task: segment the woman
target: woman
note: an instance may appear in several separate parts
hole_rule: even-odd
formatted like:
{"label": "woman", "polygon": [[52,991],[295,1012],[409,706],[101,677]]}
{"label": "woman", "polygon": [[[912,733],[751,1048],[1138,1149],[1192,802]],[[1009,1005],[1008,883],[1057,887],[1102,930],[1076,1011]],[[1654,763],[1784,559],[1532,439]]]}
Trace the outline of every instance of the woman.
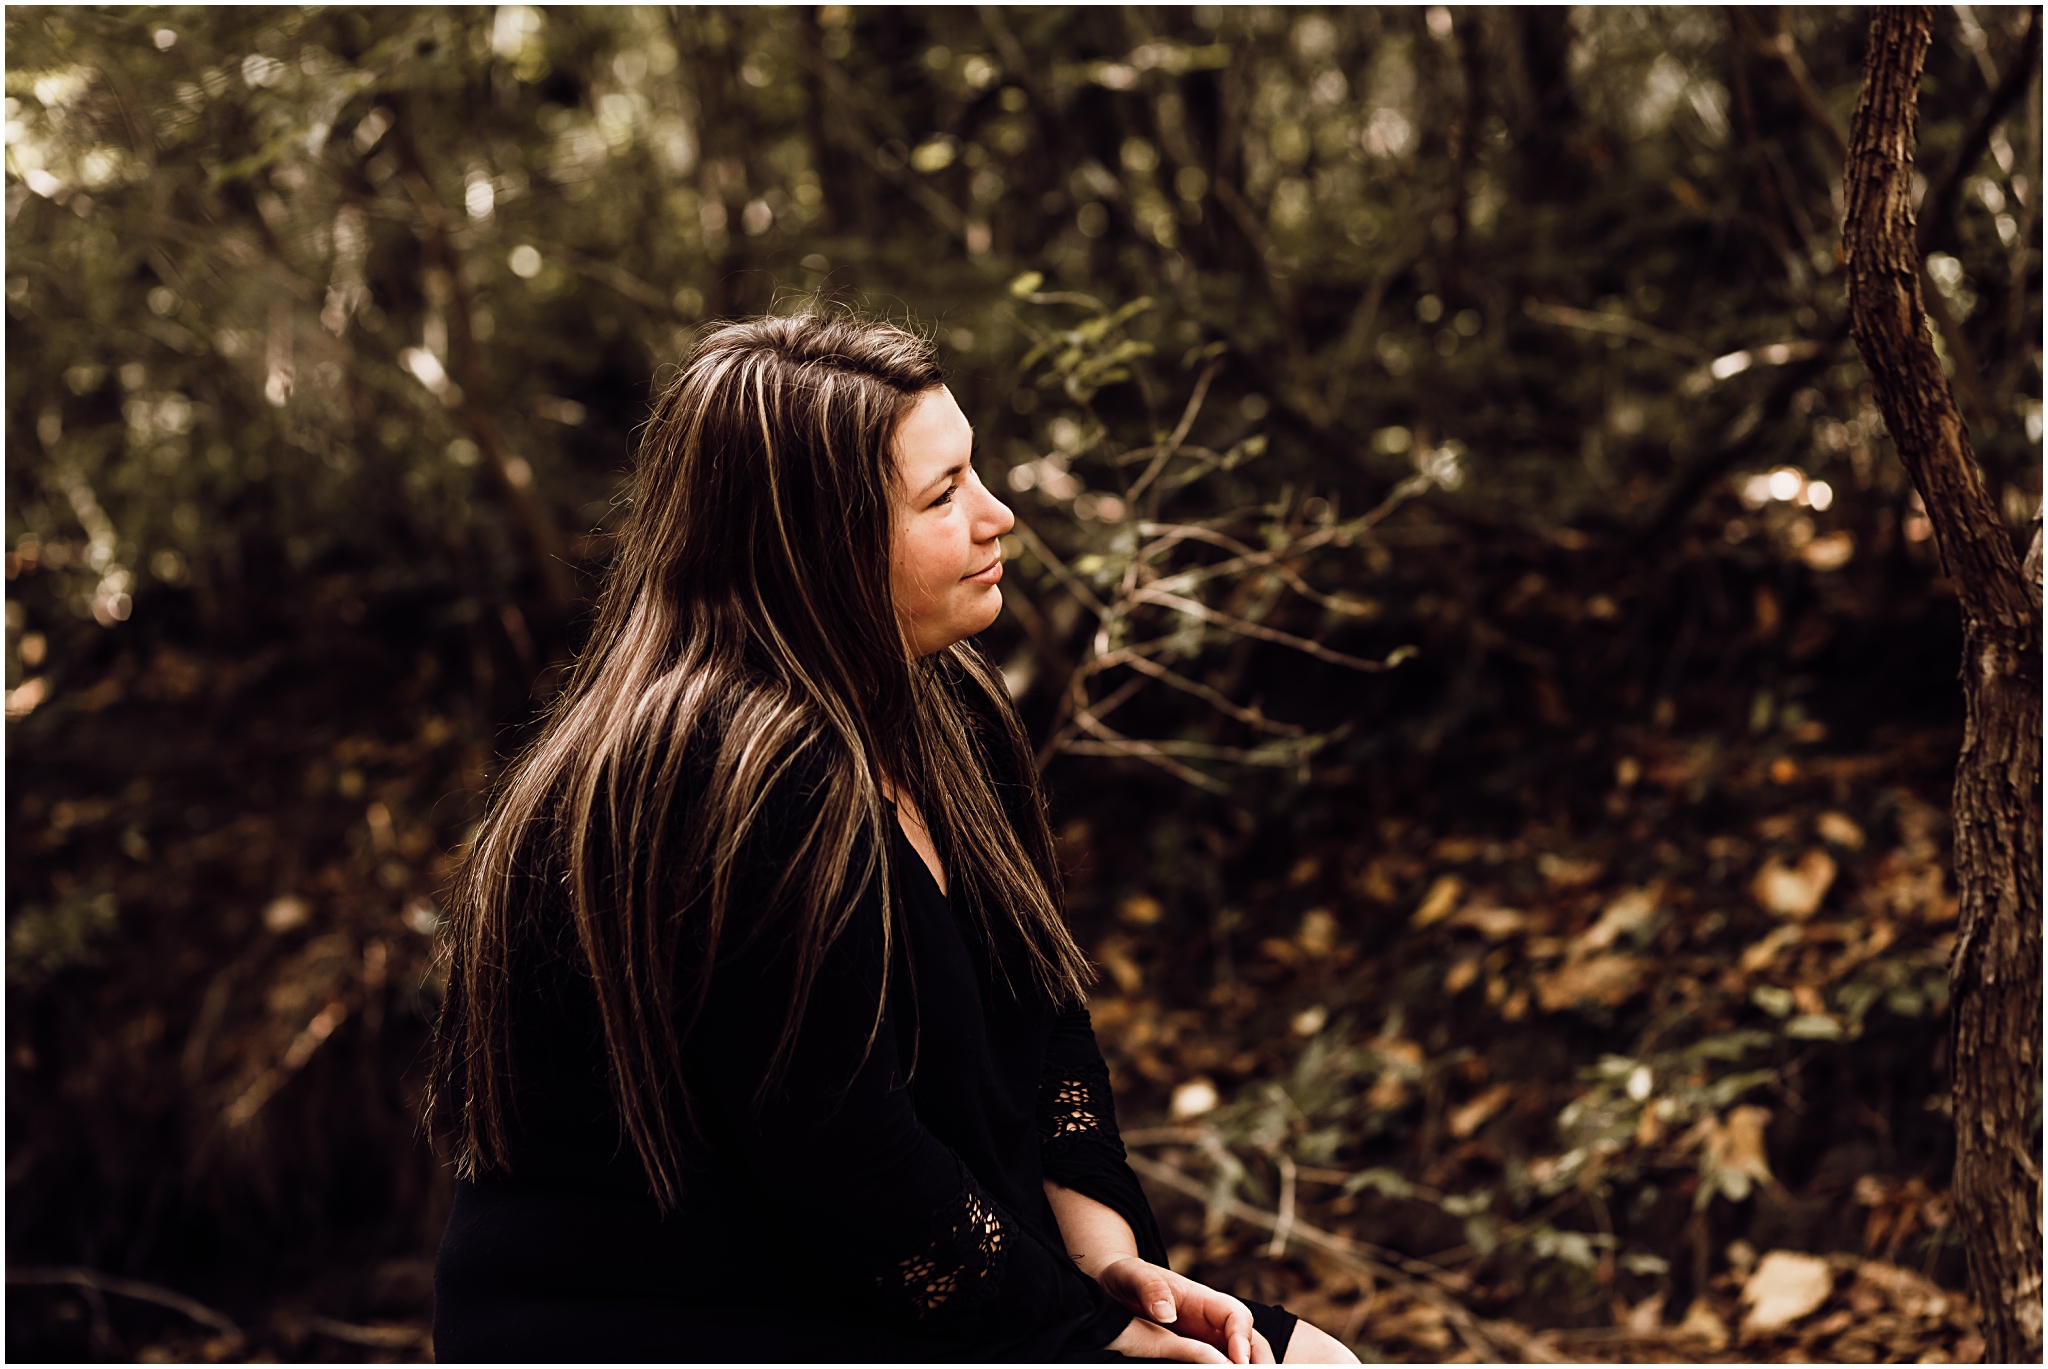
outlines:
{"label": "woman", "polygon": [[1159,1232],[1117,1140],[1107,1075],[1082,1006],[1088,965],[1061,922],[1052,845],[1023,736],[998,681],[965,641],[1001,609],[999,537],[1013,522],[972,471],[972,434],[924,341],[891,326],[812,314],[734,324],[709,335],[659,400],[643,441],[633,517],[603,594],[591,642],[535,744],[510,769],[456,881],[437,1076],[461,1180],[437,1266],[436,1350],[442,1358],[711,1360],[1152,1359],[1244,1363],[1349,1353],[1279,1309],[1254,1308],[1167,1271]]}

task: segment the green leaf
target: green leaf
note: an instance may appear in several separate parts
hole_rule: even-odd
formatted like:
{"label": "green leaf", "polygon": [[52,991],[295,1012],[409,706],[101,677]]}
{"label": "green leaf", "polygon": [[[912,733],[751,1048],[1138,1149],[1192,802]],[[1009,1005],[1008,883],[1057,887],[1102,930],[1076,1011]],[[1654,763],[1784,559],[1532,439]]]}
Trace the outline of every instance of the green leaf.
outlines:
{"label": "green leaf", "polygon": [[1793,1010],[1794,998],[1789,990],[1773,985],[1758,985],[1752,990],[1751,1001],[1774,1017],[1784,1018]]}
{"label": "green leaf", "polygon": [[1413,1196],[1413,1187],[1407,1179],[1396,1171],[1386,1167],[1373,1167],[1353,1174],[1342,1184],[1342,1192],[1347,1196],[1356,1194],[1369,1188],[1391,1198],[1404,1199]]}

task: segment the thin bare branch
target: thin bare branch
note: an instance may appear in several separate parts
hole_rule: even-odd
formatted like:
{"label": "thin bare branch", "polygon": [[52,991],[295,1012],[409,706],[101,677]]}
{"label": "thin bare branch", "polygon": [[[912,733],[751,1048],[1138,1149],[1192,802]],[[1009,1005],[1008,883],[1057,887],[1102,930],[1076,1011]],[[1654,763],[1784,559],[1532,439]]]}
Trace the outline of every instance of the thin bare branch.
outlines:
{"label": "thin bare branch", "polygon": [[1094,655],[1075,672],[1084,678],[1130,662],[1133,657],[1149,657],[1175,645],[1177,639],[1167,636]]}
{"label": "thin bare branch", "polygon": [[1221,361],[1211,363],[1201,374],[1179,422],[1165,443],[1158,448],[1149,465],[1127,492],[1126,498],[1134,505],[1181,447],[1202,407],[1211,383],[1222,367]]}
{"label": "thin bare branch", "polygon": [[1327,428],[1330,416],[1318,389],[1302,328],[1298,298],[1285,272],[1280,268],[1272,241],[1241,192],[1219,168],[1211,183],[1211,192],[1231,217],[1259,257],[1285,329],[1290,363],[1294,373],[1302,411],[1315,428]]}
{"label": "thin bare branch", "polygon": [[1041,768],[1070,741],[1078,730],[1088,730],[1091,724],[1099,725],[1102,718],[1133,696],[1141,686],[1141,680],[1129,680],[1098,702],[1092,703],[1088,700],[1084,672],[1078,669],[1069,681],[1047,741],[1040,751],[1037,763]]}
{"label": "thin bare branch", "polygon": [[553,515],[534,490],[529,466],[513,458],[502,440],[487,387],[487,374],[482,348],[473,330],[474,307],[468,275],[450,227],[450,221],[415,139],[409,108],[400,110],[390,137],[403,167],[403,180],[416,205],[433,262],[446,274],[450,297],[446,312],[461,393],[460,415],[504,499],[526,533],[550,613],[559,619],[568,613],[577,596],[576,580],[563,553],[563,541]]}
{"label": "thin bare branch", "polygon": [[1738,8],[1734,13],[1759,52],[1782,67],[1791,81],[1802,108],[1828,138],[1839,161],[1847,162],[1848,140],[1846,134],[1821,97],[1787,27],[1782,9],[1778,13],[1778,30],[1767,36],[1757,30],[1747,15]]}
{"label": "thin bare branch", "polygon": [[[1127,737],[1102,723],[1091,714],[1083,713],[1076,717],[1077,724],[1096,737],[1105,750],[1091,752],[1095,754],[1112,754],[1143,760],[1196,787],[1215,794],[1227,796],[1230,791],[1226,784],[1175,760],[1156,744]],[[1073,749],[1077,743],[1066,743],[1060,749]]]}
{"label": "thin bare branch", "polygon": [[[1365,611],[1355,602],[1314,589],[1279,558],[1323,545],[1332,539],[1325,537],[1309,542],[1319,534],[1310,534],[1274,551],[1260,552],[1229,536],[1195,525],[1146,523],[1140,528],[1155,531],[1163,538],[1158,547],[1168,547],[1180,540],[1200,540],[1236,554],[1235,559],[1212,566],[1196,567],[1153,582],[1155,588],[1187,588],[1222,575],[1258,566],[1269,570],[1299,594],[1329,610],[1351,616],[1362,616]],[[1153,555],[1154,547],[1141,552],[1141,560]]]}
{"label": "thin bare branch", "polygon": [[884,127],[885,132],[901,128],[892,114],[819,49],[808,26],[797,25],[799,37],[813,63],[813,70],[822,73],[834,107],[844,115],[833,123],[875,170],[923,208],[947,233],[966,242],[969,232],[968,218],[953,203],[918,176],[906,173],[902,165],[885,156],[859,116],[863,115]]}
{"label": "thin bare branch", "polygon": [[1119,662],[1177,689],[1201,699],[1229,717],[1270,734],[1289,737],[1305,736],[1305,730],[1296,725],[1278,722],[1268,718],[1256,708],[1237,705],[1212,687],[1190,679],[1145,657],[1129,655]]}
{"label": "thin bare branch", "polygon": [[[1181,757],[1192,760],[1209,760],[1230,763],[1290,768],[1299,765],[1301,757],[1276,751],[1263,754],[1259,750],[1182,740],[1167,739],[1143,741],[1137,743],[1152,748],[1162,755]],[[1113,755],[1124,754],[1123,747],[1127,738],[1116,742],[1077,740],[1067,741],[1060,749],[1072,754]]]}
{"label": "thin bare branch", "polygon": [[555,253],[570,269],[612,289],[617,293],[663,315],[672,315],[678,313],[671,298],[653,285],[613,263],[589,258],[570,250],[557,248]]}
{"label": "thin bare branch", "polygon": [[1575,329],[1629,338],[1649,344],[1701,363],[1709,361],[1712,355],[1707,349],[1682,336],[1626,316],[1602,313],[1542,302],[1532,298],[1524,302],[1524,313],[1538,321]]}
{"label": "thin bare branch", "polygon": [[1992,406],[1985,391],[1975,349],[1923,258],[1921,266],[1922,300],[1942,339],[1953,367],[1951,379],[1957,400],[1973,430],[1981,437],[1995,434],[1998,426]]}
{"label": "thin bare branch", "polygon": [[1111,612],[1095,594],[1043,541],[1021,518],[1016,520],[1013,531],[1079,602],[1100,617],[1107,617]]}
{"label": "thin bare branch", "polygon": [[1290,647],[1321,660],[1368,673],[1380,673],[1390,668],[1386,662],[1372,661],[1332,650],[1317,642],[1226,614],[1186,597],[1160,592],[1154,587],[1146,587],[1133,595],[1134,601],[1154,604],[1182,612],[1229,631]]}
{"label": "thin bare branch", "polygon": [[[1340,342],[1330,376],[1328,406],[1333,415],[1340,411],[1351,379],[1362,359],[1374,320],[1389,288],[1418,258],[1427,240],[1419,230],[1411,239],[1392,255],[1362,293]],[[1426,224],[1431,216],[1423,216],[1418,221]]]}
{"label": "thin bare branch", "polygon": [[[1950,231],[1954,205],[1966,177],[1983,154],[1993,132],[2029,86],[2042,49],[2038,40],[2039,9],[2027,10],[2027,27],[2016,44],[2010,66],[1996,85],[1982,111],[1958,145],[1947,169],[1931,183],[1933,187],[1922,201],[1918,211],[1917,242],[1923,256],[1938,245],[1943,235]],[[1990,60],[1981,45],[1976,50],[1986,64]]]}

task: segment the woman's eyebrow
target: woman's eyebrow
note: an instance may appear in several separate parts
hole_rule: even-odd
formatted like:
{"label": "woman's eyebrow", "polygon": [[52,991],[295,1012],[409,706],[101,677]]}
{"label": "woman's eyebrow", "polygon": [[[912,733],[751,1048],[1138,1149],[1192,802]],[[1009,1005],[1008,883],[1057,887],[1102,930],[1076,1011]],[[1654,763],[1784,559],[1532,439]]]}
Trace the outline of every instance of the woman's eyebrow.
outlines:
{"label": "woman's eyebrow", "polygon": [[931,480],[919,490],[920,495],[931,490],[934,486],[950,481],[966,469],[966,463],[960,463],[949,467]]}
{"label": "woman's eyebrow", "polygon": [[979,457],[979,439],[970,425],[970,452],[966,462],[954,464],[937,475],[918,491],[920,497],[937,485],[943,482],[948,482],[968,468]]}

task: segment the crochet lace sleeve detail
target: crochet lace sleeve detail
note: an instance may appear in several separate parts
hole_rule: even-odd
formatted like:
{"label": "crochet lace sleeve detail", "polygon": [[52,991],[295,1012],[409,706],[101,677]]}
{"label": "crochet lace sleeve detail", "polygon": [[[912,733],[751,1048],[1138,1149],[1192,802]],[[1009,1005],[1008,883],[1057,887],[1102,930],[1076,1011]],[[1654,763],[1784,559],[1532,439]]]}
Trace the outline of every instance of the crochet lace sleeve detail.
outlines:
{"label": "crochet lace sleeve detail", "polygon": [[1100,1060],[1059,1069],[1041,1084],[1039,1114],[1042,1149],[1057,1149],[1063,1144],[1084,1138],[1118,1141],[1108,1068]]}
{"label": "crochet lace sleeve detail", "polygon": [[915,1320],[922,1322],[944,1314],[950,1317],[995,1299],[1001,1286],[1009,1237],[999,1213],[984,1196],[970,1187],[932,1214],[930,1243],[876,1275],[875,1283],[884,1296],[900,1301]]}

